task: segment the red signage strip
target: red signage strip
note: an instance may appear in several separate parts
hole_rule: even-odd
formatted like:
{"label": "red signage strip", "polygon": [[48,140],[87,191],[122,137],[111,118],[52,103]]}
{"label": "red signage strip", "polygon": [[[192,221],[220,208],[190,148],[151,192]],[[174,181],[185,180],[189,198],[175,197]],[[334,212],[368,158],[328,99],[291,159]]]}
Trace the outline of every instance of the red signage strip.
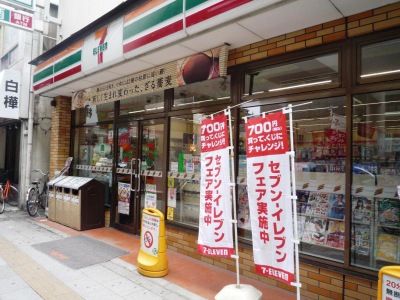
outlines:
{"label": "red signage strip", "polygon": [[246,131],[247,135],[246,142],[247,157],[252,157],[276,154],[285,154],[288,150],[288,139],[286,125],[286,117],[282,112],[272,113],[263,117],[250,118],[246,124]]}

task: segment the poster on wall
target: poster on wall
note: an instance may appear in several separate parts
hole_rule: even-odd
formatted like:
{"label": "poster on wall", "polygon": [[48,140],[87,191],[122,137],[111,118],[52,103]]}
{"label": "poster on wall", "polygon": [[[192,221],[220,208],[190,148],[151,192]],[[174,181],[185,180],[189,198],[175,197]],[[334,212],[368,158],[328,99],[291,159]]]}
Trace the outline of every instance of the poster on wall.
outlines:
{"label": "poster on wall", "polygon": [[288,141],[285,116],[281,111],[262,116],[249,119],[246,124],[247,175],[247,183],[251,223],[254,259],[257,273],[280,281],[289,284],[295,281],[294,270],[293,220],[292,215],[290,174],[290,163],[288,151]]}
{"label": "poster on wall", "polygon": [[118,182],[118,213],[123,214],[129,215],[130,193],[130,189],[131,187],[129,183],[126,183]]}
{"label": "poster on wall", "polygon": [[204,119],[201,123],[201,169],[200,192],[199,234],[198,241],[198,252],[204,255],[222,257],[229,257],[234,253],[232,227],[232,207],[230,197],[230,177],[229,144],[227,124],[227,118],[223,113],[210,119]]}

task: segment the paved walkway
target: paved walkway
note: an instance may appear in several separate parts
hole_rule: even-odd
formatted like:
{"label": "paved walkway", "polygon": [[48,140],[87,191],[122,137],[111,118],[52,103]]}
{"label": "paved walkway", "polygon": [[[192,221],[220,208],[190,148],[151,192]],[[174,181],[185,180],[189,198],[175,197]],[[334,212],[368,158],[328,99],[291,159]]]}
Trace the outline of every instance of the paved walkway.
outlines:
{"label": "paved walkway", "polygon": [[71,269],[49,256],[32,248],[33,244],[51,241],[69,236],[61,231],[43,226],[23,212],[7,212],[0,216],[0,300],[13,299],[92,299],[96,300],[109,299],[186,299],[205,299],[189,291],[162,278],[153,279],[144,277],[137,273],[136,267],[118,258],[107,262],[76,270]]}
{"label": "paved walkway", "polygon": [[[96,300],[109,299],[138,299],[142,300],[173,299],[212,299],[225,285],[234,283],[236,279],[234,273],[199,261],[172,251],[168,251],[169,273],[165,278],[149,278],[141,276],[136,269],[136,259],[139,246],[139,237],[121,232],[112,228],[103,228],[79,232],[50,221],[45,218],[31,218],[25,212],[17,211],[6,211],[0,218],[0,299],[92,299]],[[36,250],[32,245],[78,235],[84,235],[104,242],[127,251],[127,255],[106,262],[75,270],[66,266],[53,257]],[[264,299],[295,299],[295,295],[286,291],[242,276],[240,282],[250,284],[262,291]]]}

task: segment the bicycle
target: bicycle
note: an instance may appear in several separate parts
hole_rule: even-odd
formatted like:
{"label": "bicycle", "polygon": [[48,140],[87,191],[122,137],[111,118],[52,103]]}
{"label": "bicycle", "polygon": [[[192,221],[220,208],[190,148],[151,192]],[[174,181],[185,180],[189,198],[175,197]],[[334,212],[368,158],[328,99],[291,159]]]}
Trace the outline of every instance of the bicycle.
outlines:
{"label": "bicycle", "polygon": [[[33,181],[31,184],[33,185],[29,189],[27,195],[26,203],[28,214],[33,217],[37,215],[39,206],[43,209],[45,209],[47,202],[48,192],[48,188],[47,184],[49,180],[49,173],[44,173],[41,169],[36,169],[31,172],[37,172],[42,175],[41,180]],[[40,192],[40,185],[41,181],[43,184],[42,190]]]}
{"label": "bicycle", "polygon": [[[42,175],[43,187],[41,191],[39,185],[40,181],[34,181],[31,183],[32,185],[29,189],[26,196],[26,204],[27,210],[29,215],[33,217],[37,215],[39,206],[44,209],[46,209],[48,202],[48,191],[49,173],[44,173],[41,169],[36,169],[31,172],[38,172]],[[73,159],[72,157],[68,157],[65,163],[63,168],[53,179],[64,175],[68,172],[71,165]]]}
{"label": "bicycle", "polygon": [[[8,178],[4,183],[0,183],[0,214],[4,212],[5,208],[5,203],[9,204],[11,206],[18,206],[19,192],[17,188],[11,184],[11,182]],[[2,177],[6,177],[8,172],[6,170],[6,173],[2,175],[4,176]]]}

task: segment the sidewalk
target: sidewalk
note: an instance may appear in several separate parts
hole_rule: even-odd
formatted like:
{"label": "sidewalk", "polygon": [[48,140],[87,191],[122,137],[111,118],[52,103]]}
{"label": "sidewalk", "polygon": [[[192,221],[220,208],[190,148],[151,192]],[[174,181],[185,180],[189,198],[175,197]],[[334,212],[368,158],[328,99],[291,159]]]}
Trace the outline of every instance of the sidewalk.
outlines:
{"label": "sidewalk", "polygon": [[[236,277],[234,273],[204,263],[172,251],[168,251],[169,267],[169,274],[163,278],[146,278],[137,273],[135,264],[139,245],[139,237],[121,232],[112,228],[103,228],[81,232],[77,231],[50,221],[45,218],[29,218],[25,212],[7,212],[0,216],[0,299],[97,299],[212,299],[225,285],[235,283]],[[33,245],[45,242],[61,240],[67,237],[78,237],[80,236],[98,240],[126,251],[127,254],[109,261],[78,269],[72,269],[61,263],[64,258],[62,251],[53,251],[48,255],[35,249]],[[241,282],[251,284],[261,290],[264,295],[263,299],[295,299],[295,295],[284,290],[269,286],[254,280],[241,277]]]}

